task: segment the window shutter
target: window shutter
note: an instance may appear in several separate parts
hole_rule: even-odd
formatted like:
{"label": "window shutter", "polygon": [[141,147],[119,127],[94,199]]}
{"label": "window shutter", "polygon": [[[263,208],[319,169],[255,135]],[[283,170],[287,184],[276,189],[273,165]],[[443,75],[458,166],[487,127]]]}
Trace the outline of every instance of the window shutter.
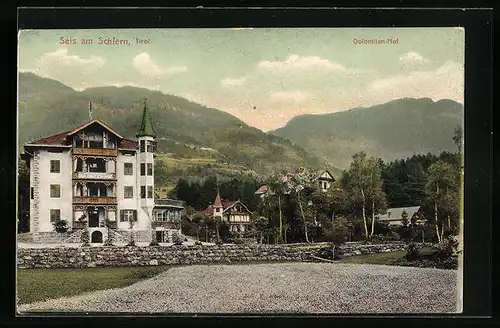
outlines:
{"label": "window shutter", "polygon": [[124,220],[124,210],[120,210],[120,221],[123,222]]}
{"label": "window shutter", "polygon": [[133,210],[133,220],[136,221],[137,221],[137,210]]}

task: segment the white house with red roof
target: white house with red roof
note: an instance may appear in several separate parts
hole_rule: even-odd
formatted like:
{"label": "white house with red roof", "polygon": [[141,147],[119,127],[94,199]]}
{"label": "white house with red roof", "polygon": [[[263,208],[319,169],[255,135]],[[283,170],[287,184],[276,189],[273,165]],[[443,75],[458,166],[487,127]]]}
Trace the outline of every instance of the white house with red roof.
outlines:
{"label": "white house with red roof", "polygon": [[242,233],[248,230],[248,227],[250,223],[250,219],[252,212],[239,200],[234,201],[224,200],[221,198],[218,192],[214,202],[201,212],[206,215],[220,218],[224,222],[228,223],[230,232]]}
{"label": "white house with red roof", "polygon": [[[129,140],[100,120],[94,119],[69,131],[26,143],[22,157],[27,163],[30,173],[30,232],[33,242],[49,242],[56,235],[54,223],[61,220],[65,220],[69,229],[68,242],[80,243],[79,237],[86,228],[89,232],[91,244],[101,244],[109,237],[106,222],[117,239],[127,239],[132,232],[136,241],[149,242],[154,238],[159,242],[167,241],[169,232],[178,231],[183,205],[181,201],[154,199],[154,166],[156,146],[155,135],[149,110],[145,101],[141,124],[135,140]],[[131,230],[129,222],[134,223]]]}

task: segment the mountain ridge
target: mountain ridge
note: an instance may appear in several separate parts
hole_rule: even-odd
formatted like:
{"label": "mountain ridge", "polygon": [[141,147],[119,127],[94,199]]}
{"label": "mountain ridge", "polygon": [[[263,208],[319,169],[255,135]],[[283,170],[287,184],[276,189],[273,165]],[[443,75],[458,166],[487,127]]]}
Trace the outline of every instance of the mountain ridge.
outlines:
{"label": "mountain ridge", "polygon": [[462,125],[463,115],[463,106],[457,102],[447,99],[435,101],[429,98],[399,98],[386,103],[367,107],[359,107],[339,112],[323,114],[310,114],[297,116],[291,119],[284,127],[268,132],[289,139],[318,157],[326,157],[328,162],[339,168],[347,168],[354,153],[365,150],[371,156],[381,157],[386,162],[420,153],[438,153],[442,151],[453,151],[455,146],[452,140],[454,128],[458,125]]}
{"label": "mountain ridge", "polygon": [[[32,73],[19,73],[19,147],[26,142],[73,129],[89,120],[88,101],[92,101],[92,117],[104,121],[127,138],[134,138],[138,128],[143,107],[144,98],[147,98],[155,129],[159,137],[158,150],[163,153],[172,153],[185,158],[210,157],[215,158],[217,162],[245,167],[260,174],[267,174],[284,169],[294,170],[301,166],[319,167],[319,160],[300,147],[292,145],[290,141],[281,137],[267,134],[247,124],[228,113],[194,103],[183,98],[144,88],[138,88],[131,86],[103,86],[77,91],[57,81],[47,78],[40,77]],[[213,153],[200,148],[215,149]]]}

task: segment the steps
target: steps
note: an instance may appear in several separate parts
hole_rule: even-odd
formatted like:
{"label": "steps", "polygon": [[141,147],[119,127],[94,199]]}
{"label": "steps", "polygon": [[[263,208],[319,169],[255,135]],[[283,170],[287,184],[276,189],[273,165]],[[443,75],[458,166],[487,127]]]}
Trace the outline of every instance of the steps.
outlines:
{"label": "steps", "polygon": [[68,238],[63,241],[63,243],[81,243],[81,237],[85,229],[78,229],[69,236]]}

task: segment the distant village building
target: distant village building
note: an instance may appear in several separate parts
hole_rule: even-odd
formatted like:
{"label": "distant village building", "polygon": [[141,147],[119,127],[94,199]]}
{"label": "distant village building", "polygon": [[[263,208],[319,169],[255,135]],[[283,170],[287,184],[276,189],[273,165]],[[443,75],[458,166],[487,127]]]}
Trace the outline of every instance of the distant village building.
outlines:
{"label": "distant village building", "polygon": [[250,218],[252,213],[240,200],[232,201],[222,200],[218,192],[214,202],[214,203],[208,206],[202,213],[211,216],[220,218],[224,222],[228,223],[230,231],[234,233],[242,233],[247,231],[250,224]]}
{"label": "distant village building", "polygon": [[[316,179],[318,183],[318,188],[324,192],[325,192],[329,189],[331,185],[335,180],[332,174],[326,169],[316,171],[317,178]],[[278,176],[285,182],[287,182],[296,175],[304,174],[306,170],[302,166],[297,173],[284,173],[286,174],[280,173]],[[259,196],[260,194],[261,198],[266,196],[269,190],[268,185],[263,185],[254,193]]]}
{"label": "distant village building", "polygon": [[157,240],[161,242],[165,240],[168,232],[178,231],[183,205],[181,201],[165,200],[154,197],[154,173],[156,142],[156,134],[153,128],[150,113],[145,100],[140,128],[136,136],[137,141],[126,138],[98,119],[94,119],[72,130],[24,144],[24,157],[30,172],[30,234],[34,242],[46,242],[56,233],[53,224],[60,220],[65,220],[73,237],[70,241],[80,243],[78,237],[84,229],[88,229],[92,243],[103,243],[107,238],[106,222],[109,221],[112,230],[116,237],[129,238],[129,221],[133,222],[133,232],[137,241],[151,241],[155,230]]}
{"label": "distant village building", "polygon": [[422,213],[421,206],[415,206],[411,207],[389,208],[385,214],[379,215],[378,220],[381,222],[387,222],[391,226],[401,226],[403,218],[403,212],[406,212],[408,221],[408,223],[420,224],[424,224],[426,221],[424,214]]}

